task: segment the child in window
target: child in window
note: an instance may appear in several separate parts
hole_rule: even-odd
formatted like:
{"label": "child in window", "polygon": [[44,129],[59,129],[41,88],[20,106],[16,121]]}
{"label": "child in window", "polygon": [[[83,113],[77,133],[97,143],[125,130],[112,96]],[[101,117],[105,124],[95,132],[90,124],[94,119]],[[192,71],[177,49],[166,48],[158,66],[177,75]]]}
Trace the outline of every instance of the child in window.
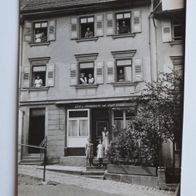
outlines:
{"label": "child in window", "polygon": [[99,162],[99,167],[103,166],[103,158],[104,148],[101,140],[100,138],[99,143],[97,147],[97,159]]}
{"label": "child in window", "polygon": [[91,73],[88,75],[88,84],[93,84],[94,83],[94,79]]}

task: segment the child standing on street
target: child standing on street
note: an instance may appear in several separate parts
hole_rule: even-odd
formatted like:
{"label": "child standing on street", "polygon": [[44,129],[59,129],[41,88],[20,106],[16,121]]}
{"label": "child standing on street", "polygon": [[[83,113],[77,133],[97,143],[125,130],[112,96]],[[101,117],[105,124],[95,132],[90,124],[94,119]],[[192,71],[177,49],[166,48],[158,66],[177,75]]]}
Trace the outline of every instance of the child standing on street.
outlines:
{"label": "child standing on street", "polygon": [[101,140],[99,140],[99,143],[97,147],[97,160],[99,161],[99,165],[100,167],[103,166],[103,158],[104,148]]}
{"label": "child standing on street", "polygon": [[86,151],[85,149],[86,154],[86,158],[88,162],[88,163],[90,166],[93,165],[93,145],[90,140],[90,138],[89,138],[86,144]]}

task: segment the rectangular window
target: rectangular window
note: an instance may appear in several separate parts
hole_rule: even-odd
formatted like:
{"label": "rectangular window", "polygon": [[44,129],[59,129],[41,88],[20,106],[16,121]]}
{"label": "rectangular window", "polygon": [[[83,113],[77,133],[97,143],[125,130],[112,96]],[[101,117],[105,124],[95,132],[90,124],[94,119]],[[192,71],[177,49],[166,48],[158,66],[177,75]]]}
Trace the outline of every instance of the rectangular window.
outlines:
{"label": "rectangular window", "polygon": [[131,32],[131,13],[129,12],[125,12],[127,13],[120,13],[116,14],[116,33],[119,34],[126,34]]}
{"label": "rectangular window", "polygon": [[37,43],[42,43],[47,42],[48,32],[47,34],[48,30],[48,23],[46,22],[37,22],[35,23],[34,24],[34,42]]}
{"label": "rectangular window", "polygon": [[94,62],[88,62],[84,63],[79,63],[79,71],[80,75],[79,80],[79,84],[94,84]]}
{"label": "rectangular window", "polygon": [[84,17],[80,18],[80,38],[90,38],[94,37],[94,17],[92,16],[90,17]]}
{"label": "rectangular window", "polygon": [[132,60],[130,59],[125,59],[121,60],[116,60],[116,68],[117,72],[116,72],[117,74],[116,79],[117,77],[117,82],[131,81],[129,82],[131,82],[133,77],[132,74],[133,76],[132,71]]}
{"label": "rectangular window", "polygon": [[114,123],[117,129],[117,130],[121,130],[128,127],[128,125],[129,127],[132,120],[135,115],[135,114],[133,110],[125,109],[115,109],[117,110],[113,110],[114,118]]}
{"label": "rectangular window", "polygon": [[39,87],[46,86],[46,66],[44,65],[42,66],[32,66],[32,87],[41,88]]}
{"label": "rectangular window", "polygon": [[88,110],[76,110],[72,111],[68,111],[68,136],[73,137],[88,137],[89,129],[89,114]]}
{"label": "rectangular window", "polygon": [[173,38],[174,41],[183,40],[184,38],[185,28],[184,24],[184,20],[182,19],[174,19],[172,22]]}

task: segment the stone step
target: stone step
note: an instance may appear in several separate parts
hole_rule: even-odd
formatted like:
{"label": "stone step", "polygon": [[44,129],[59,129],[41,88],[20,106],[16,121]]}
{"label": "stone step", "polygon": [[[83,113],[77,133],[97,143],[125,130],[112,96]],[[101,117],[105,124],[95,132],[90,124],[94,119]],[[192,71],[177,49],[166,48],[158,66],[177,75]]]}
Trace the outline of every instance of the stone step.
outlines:
{"label": "stone step", "polygon": [[18,164],[23,165],[42,165],[42,162],[38,161],[32,162],[24,162],[22,161]]}
{"label": "stone step", "polygon": [[61,157],[59,163],[60,165],[69,166],[84,167],[86,166],[86,157],[84,156],[67,156],[65,157]]}
{"label": "stone step", "polygon": [[104,176],[102,175],[85,175],[85,177],[90,178],[97,179],[104,180]]}

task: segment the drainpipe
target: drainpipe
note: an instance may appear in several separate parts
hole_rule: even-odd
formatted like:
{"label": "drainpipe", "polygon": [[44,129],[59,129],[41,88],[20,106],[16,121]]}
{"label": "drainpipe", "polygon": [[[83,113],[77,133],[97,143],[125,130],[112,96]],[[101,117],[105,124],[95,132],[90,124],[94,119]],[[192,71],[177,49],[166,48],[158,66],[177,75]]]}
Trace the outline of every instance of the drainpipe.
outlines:
{"label": "drainpipe", "polygon": [[[152,10],[148,17],[149,27],[149,44],[150,58],[151,78],[151,82],[153,81],[157,81],[158,69],[157,47],[157,27],[155,23],[155,21],[153,15],[157,8],[161,5],[162,1],[160,0],[159,2],[153,10],[153,4],[154,0],[152,0],[151,3],[151,10]],[[152,43],[152,32],[151,23],[151,19],[152,19],[154,30],[155,28],[154,37],[153,35],[155,43],[154,42]],[[153,49],[153,45],[151,45],[154,43],[154,51]],[[155,50],[155,54],[154,56],[154,52]]]}

